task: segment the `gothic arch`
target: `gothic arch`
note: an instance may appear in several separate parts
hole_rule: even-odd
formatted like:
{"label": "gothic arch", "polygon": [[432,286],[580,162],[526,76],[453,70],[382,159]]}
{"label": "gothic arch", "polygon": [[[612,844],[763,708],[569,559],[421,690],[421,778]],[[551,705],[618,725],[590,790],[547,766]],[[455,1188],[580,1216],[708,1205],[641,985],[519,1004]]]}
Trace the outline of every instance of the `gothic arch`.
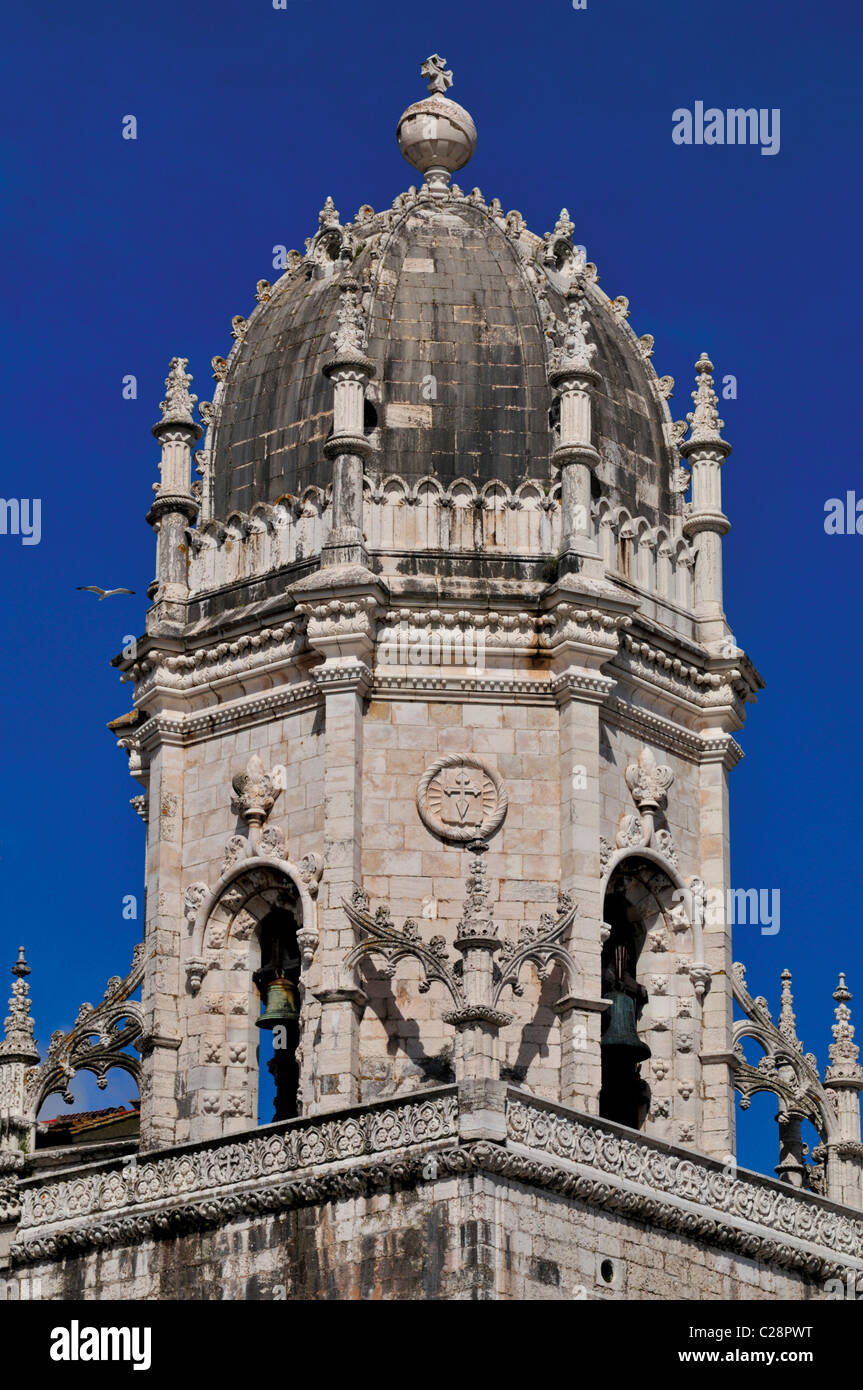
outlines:
{"label": "gothic arch", "polygon": [[650,1051],[639,1060],[634,1048],[602,1047],[605,1117],[622,1119],[615,1106],[633,1114],[621,1122],[647,1128],[648,1134],[682,1144],[697,1144],[701,1121],[701,1012],[699,1004],[710,980],[703,960],[699,880],[687,887],[672,862],[649,847],[630,846],[612,855],[602,883],[603,914],[608,928],[603,945],[603,995],[613,1001],[603,1032],[617,1037],[637,1035],[637,1043]]}
{"label": "gothic arch", "polygon": [[226,944],[234,931],[237,918],[244,912],[250,913],[255,920],[260,920],[260,914],[270,910],[287,879],[298,892],[301,910],[303,934],[313,934],[315,939],[310,945],[312,952],[317,940],[317,919],[316,908],[309,886],[309,880],[316,878],[312,866],[300,869],[290,861],[259,855],[251,855],[228,869],[221,877],[213,890],[209,892],[204,884],[193,884],[186,892],[187,905],[197,904],[192,924],[192,956],[199,957],[205,949],[219,949],[209,939],[212,926],[224,928]]}
{"label": "gothic arch", "polygon": [[186,959],[187,1010],[204,1024],[189,1035],[188,1096],[200,1130],[216,1135],[241,1130],[257,1123],[262,1038],[258,1024],[262,996],[260,983],[262,926],[280,908],[295,920],[301,1006],[298,1060],[302,1066],[303,1034],[314,1026],[317,1008],[305,985],[318,937],[312,887],[316,887],[317,868],[304,861],[302,870],[286,860],[249,852],[248,842],[238,836],[228,847],[242,857],[225,871],[211,893],[201,884],[192,885],[186,894],[187,916],[198,900],[191,925],[193,951]]}
{"label": "gothic arch", "polygon": [[[693,959],[700,964],[704,959],[703,923],[697,910],[686,911],[686,905],[696,909],[697,895],[696,881],[688,885],[670,860],[650,847],[634,846],[621,849],[614,852],[608,861],[601,882],[600,889],[603,900],[612,876],[621,863],[633,858],[647,860],[665,873],[676,890],[685,895],[680,901],[682,911],[686,912],[687,925],[692,929]],[[668,926],[680,931],[680,926],[667,921]],[[667,909],[662,910],[665,917]]]}

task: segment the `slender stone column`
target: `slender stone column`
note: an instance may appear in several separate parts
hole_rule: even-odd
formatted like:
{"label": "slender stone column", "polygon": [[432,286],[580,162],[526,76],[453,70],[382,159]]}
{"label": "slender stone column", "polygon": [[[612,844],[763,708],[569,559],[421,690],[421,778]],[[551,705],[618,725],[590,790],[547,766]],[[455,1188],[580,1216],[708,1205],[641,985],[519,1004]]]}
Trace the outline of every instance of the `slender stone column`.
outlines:
{"label": "slender stone column", "polygon": [[25,1080],[28,1069],[39,1064],[40,1058],[34,1035],[34,1023],[30,1011],[29,986],[25,979],[30,973],[22,946],[11,972],[15,978],[9,1003],[11,1013],[5,1018],[3,1039],[0,1043],[0,1177],[23,1169],[28,1153],[32,1152],[35,1114],[28,1114],[25,1102]]}
{"label": "slender stone column", "polygon": [[828,1049],[830,1062],[825,1075],[825,1088],[835,1097],[838,1136],[836,1140],[828,1145],[827,1162],[828,1196],[863,1211],[863,1144],[861,1140],[860,1093],[863,1088],[863,1069],[858,1062],[859,1048],[854,1041],[854,1028],[850,1021],[849,1002],[853,996],[846,986],[844,974],[840,974],[838,986],[832,997],[836,1000],[835,1023],[832,1028],[834,1040]]}
{"label": "slender stone column", "polygon": [[592,443],[591,390],[600,377],[590,364],[597,346],[586,341],[587,328],[583,321],[584,307],[584,285],[580,278],[575,280],[567,295],[567,319],[563,344],[554,350],[549,376],[549,384],[557,390],[560,407],[559,441],[551,460],[561,471],[561,499],[562,533],[560,556],[560,574],[576,571],[600,578],[604,569],[593,539],[591,525],[591,475],[600,457]]}
{"label": "slender stone column", "polygon": [[198,398],[187,390],[193,378],[186,370],[187,358],[172,358],[166,384],[166,397],[160,406],[163,418],[151,428],[162,449],[160,468],[161,477],[147,520],[157,534],[156,576],[147,593],[154,603],[148,614],[147,627],[149,632],[171,631],[185,622],[185,607],[188,596],[188,550],[185,540],[185,531],[198,514],[198,503],[191,490],[191,448],[204,431],[193,419],[193,408]]}
{"label": "slender stone column", "polygon": [[468,848],[474,856],[469,872],[463,916],[459,922],[454,945],[464,958],[461,979],[466,1006],[443,1014],[444,1021],[454,1024],[460,1036],[460,1046],[456,1049],[457,1081],[498,1081],[500,1077],[500,1059],[498,1055],[499,1029],[511,1021],[512,1016],[493,1006],[494,980],[494,955],[501,947],[497,927],[492,918],[485,866],[480,856],[489,848],[483,840],[470,842]]}
{"label": "slender stone column", "polygon": [[332,530],[322,552],[322,564],[366,563],[367,559],[363,538],[363,462],[372,449],[364,433],[365,390],[376,368],[363,351],[364,318],[360,304],[360,286],[354,278],[347,276],[342,283],[338,319],[339,327],[333,335],[335,347],[334,358],[322,369],[334,387],[334,432],[325,445],[325,452],[333,462]]}
{"label": "slender stone column", "polygon": [[690,426],[690,437],[681,446],[680,451],[691,467],[692,498],[682,531],[688,539],[698,539],[694,574],[695,588],[694,612],[697,622],[699,640],[706,645],[719,643],[730,634],[723,610],[722,538],[730,529],[730,522],[722,511],[721,468],[732,447],[720,436],[723,422],[718,416],[716,395],[713,386],[713,365],[705,352],[696,362],[697,386],[692,396],[696,408],[686,416]]}
{"label": "slender stone column", "polygon": [[780,1180],[801,1191],[805,1186],[806,1166],[804,1162],[804,1148],[801,1129],[803,1114],[792,1110],[777,1116],[779,1131],[779,1163],[774,1170]]}

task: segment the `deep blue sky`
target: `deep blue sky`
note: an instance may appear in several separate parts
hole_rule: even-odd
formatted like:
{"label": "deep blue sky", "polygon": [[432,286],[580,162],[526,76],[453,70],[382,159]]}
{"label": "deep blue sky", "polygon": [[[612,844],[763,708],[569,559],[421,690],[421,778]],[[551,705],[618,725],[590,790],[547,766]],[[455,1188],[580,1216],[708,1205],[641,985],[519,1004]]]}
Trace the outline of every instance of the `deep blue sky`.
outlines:
{"label": "deep blue sky", "polygon": [[[849,0],[733,0],[707,7],[684,0],[592,0],[578,13],[568,0],[415,6],[389,1],[272,7],[271,0],[43,4],[7,11],[0,91],[6,322],[3,496],[42,498],[43,538],[37,547],[0,535],[3,739],[7,777],[2,807],[2,974],[26,942],[41,1043],[126,966],[141,925],[121,918],[122,895],[142,895],[143,827],[127,803],[138,789],[104,724],[129,708],[129,695],[107,663],[127,634],[142,630],[155,541],[145,522],[158,455],[150,433],[170,355],[188,355],[200,398],[211,398],[210,358],[229,349],[231,315],[251,312],[257,278],[273,279],[272,246],[303,247],[327,193],[347,219],[364,202],[383,207],[418,176],[401,160],[393,132],[402,109],[425,93],[417,68],[430,51],[442,53],[456,74],[452,95],[473,113],[479,132],[477,155],[458,180],[515,209],[541,234],[565,204],[608,293],[628,295],[635,332],[655,334],[657,371],[675,376],[674,418],[684,415],[700,350],[738,379],[739,397],[722,408],[733,453],[725,469],[727,610],[735,633],[769,683],[742,739],[747,757],[732,777],[733,883],[782,890],[780,934],[740,928],[734,953],[747,962],[752,990],[777,997],[781,968],[795,971],[798,1026],[807,1046],[825,1061],[838,967],[863,994],[858,885],[861,755],[854,714],[862,671],[858,594],[863,538],[824,535],[824,499],[863,487],[854,401],[860,395],[860,7]],[[781,149],[681,147],[671,142],[672,110],[694,104],[781,108]],[[759,1119],[741,1129],[742,1161],[772,1168],[776,1127]],[[99,602],[74,588],[88,583],[134,587],[138,596]],[[138,376],[138,400],[122,400],[122,377]],[[138,141],[121,139],[122,117],[137,117]],[[106,1097],[129,1095],[125,1080]]]}

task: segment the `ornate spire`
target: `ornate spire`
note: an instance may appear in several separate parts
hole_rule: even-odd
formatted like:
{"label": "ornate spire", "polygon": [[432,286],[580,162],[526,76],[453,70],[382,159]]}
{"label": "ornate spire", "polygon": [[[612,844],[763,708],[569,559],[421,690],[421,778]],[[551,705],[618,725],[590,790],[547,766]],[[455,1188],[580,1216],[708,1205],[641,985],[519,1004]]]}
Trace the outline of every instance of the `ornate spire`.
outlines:
{"label": "ornate spire", "polygon": [[452,71],[446,69],[446,60],[439,55],[433,54],[421,65],[421,76],[427,79],[429,93],[443,95],[453,82],[453,76]]}
{"label": "ornate spire", "polygon": [[170,363],[170,370],[165,382],[166,388],[166,397],[160,404],[162,419],[158,424],[194,424],[193,408],[197,401],[197,396],[190,394],[188,389],[194,377],[187,372],[188,358],[173,357]]}
{"label": "ornate spire", "polygon": [[691,393],[695,409],[687,414],[686,419],[690,426],[690,436],[686,443],[690,446],[694,444],[719,444],[727,447],[721,436],[721,431],[725,424],[718,415],[717,404],[718,399],[713,388],[713,364],[706,353],[702,353],[695,365],[697,376],[696,390]]}
{"label": "ornate spire", "polygon": [[783,969],[781,976],[781,997],[778,1024],[779,1031],[790,1041],[796,1044],[799,1043],[796,1030],[796,1019],[793,1010],[793,997],[791,989],[791,972],[787,969]]}
{"label": "ornate spire", "polygon": [[489,899],[490,892],[487,880],[487,868],[482,856],[488,846],[482,841],[473,841],[469,847],[473,856],[468,873],[462,917],[457,926],[457,938],[461,940],[468,938],[492,938],[497,936],[498,928],[493,920]]}
{"label": "ornate spire", "polygon": [[841,1080],[858,1080],[863,1078],[863,1070],[858,1062],[859,1046],[854,1043],[855,1028],[850,1022],[851,1013],[847,1003],[853,996],[846,986],[844,973],[840,973],[837,987],[832,996],[837,1002],[835,1013],[836,1023],[832,1026],[833,1042],[828,1049],[830,1064],[827,1068],[825,1078],[827,1082]]}
{"label": "ornate spire", "polygon": [[0,1044],[0,1057],[14,1057],[20,1060],[39,1061],[39,1056],[34,1037],[34,1022],[30,1013],[29,987],[25,977],[31,973],[25,958],[25,948],[21,945],[16,963],[10,971],[16,977],[12,989],[12,995],[9,1001],[10,1011],[4,1022],[5,1038]]}
{"label": "ornate spire", "polygon": [[323,207],[319,213],[319,226],[321,230],[339,225],[339,213],[336,209],[332,197],[328,195],[325,200]]}
{"label": "ornate spire", "polygon": [[579,276],[566,292],[567,316],[563,331],[563,342],[552,350],[552,366],[555,373],[574,372],[594,373],[591,363],[597,349],[595,344],[587,341],[588,326],[584,321],[584,282]]}
{"label": "ornate spire", "polygon": [[569,216],[568,208],[562,208],[552,233],[552,239],[561,238],[571,241],[574,230],[574,225]]}

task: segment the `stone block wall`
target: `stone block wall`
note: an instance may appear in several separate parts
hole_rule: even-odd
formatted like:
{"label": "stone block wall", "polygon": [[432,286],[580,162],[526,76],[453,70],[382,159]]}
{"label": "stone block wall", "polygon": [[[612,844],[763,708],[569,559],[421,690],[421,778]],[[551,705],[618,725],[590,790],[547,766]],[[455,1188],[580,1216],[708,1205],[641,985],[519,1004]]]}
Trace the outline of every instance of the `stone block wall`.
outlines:
{"label": "stone block wall", "polygon": [[42,1298],[77,1300],[458,1300],[804,1300],[824,1297],[824,1280],[717,1249],[696,1240],[492,1175],[481,1173],[450,1177],[409,1190],[346,1199],[272,1215],[228,1221],[217,1230],[36,1264],[19,1271],[38,1283]]}
{"label": "stone block wall", "polygon": [[[508,797],[507,815],[484,857],[491,893],[491,907],[502,936],[513,936],[524,922],[537,922],[541,913],[555,910],[560,884],[559,763],[558,713],[553,705],[518,705],[372,699],[364,717],[362,866],[364,886],[374,905],[388,903],[397,922],[415,917],[428,938],[439,933],[451,943],[462,914],[470,855],[465,848],[443,842],[426,827],[417,811],[417,786],[424,772],[441,756],[463,752],[480,758],[502,778]],[[369,1000],[362,1022],[360,1043],[361,1099],[370,1100],[425,1082],[451,1080],[454,1031],[440,1020],[446,997],[438,988],[421,995],[418,967],[404,961],[393,980],[384,979],[373,967],[366,970],[362,984]],[[524,972],[524,995],[504,1000],[515,1021],[501,1033],[500,1055],[506,1074],[553,1100],[559,1096],[560,1026],[551,1006],[562,992],[558,975],[542,986],[531,969]]]}

